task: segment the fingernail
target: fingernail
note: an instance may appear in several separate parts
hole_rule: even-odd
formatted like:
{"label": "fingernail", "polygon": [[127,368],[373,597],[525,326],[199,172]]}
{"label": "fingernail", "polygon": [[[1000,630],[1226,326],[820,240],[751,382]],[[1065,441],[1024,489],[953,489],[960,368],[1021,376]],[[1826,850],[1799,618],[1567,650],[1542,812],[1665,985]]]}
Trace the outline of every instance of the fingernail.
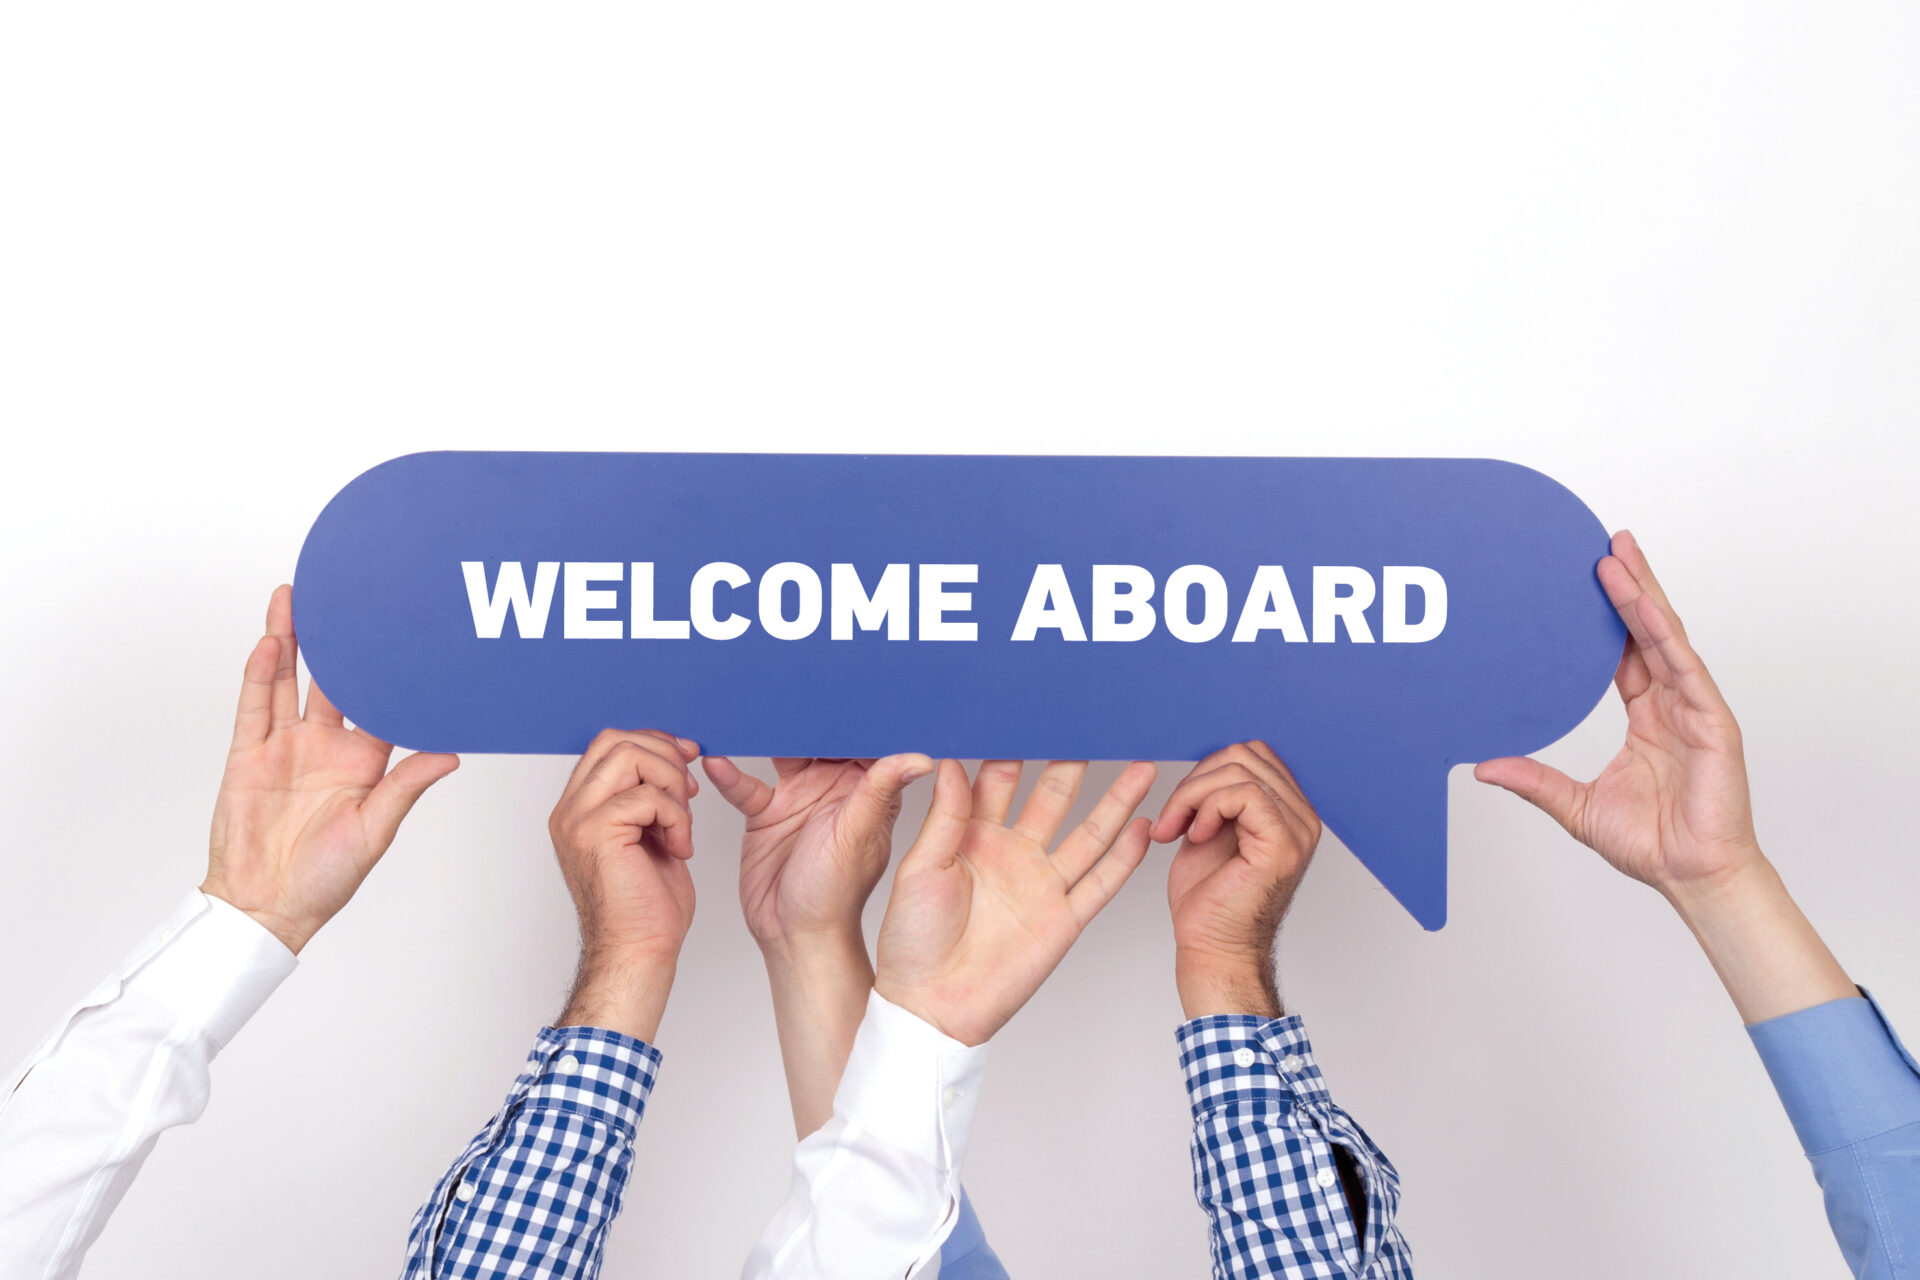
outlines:
{"label": "fingernail", "polygon": [[698,744],[691,740],[681,737],[676,736],[675,740],[683,752],[690,754],[698,754]]}

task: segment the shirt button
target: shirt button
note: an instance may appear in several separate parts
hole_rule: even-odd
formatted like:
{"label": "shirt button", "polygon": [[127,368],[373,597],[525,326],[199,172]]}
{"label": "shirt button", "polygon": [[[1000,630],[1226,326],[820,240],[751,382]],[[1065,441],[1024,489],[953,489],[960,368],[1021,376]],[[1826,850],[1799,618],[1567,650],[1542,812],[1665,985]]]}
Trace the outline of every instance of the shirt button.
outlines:
{"label": "shirt button", "polygon": [[176,930],[173,926],[169,926],[162,929],[158,936],[159,943],[163,945],[167,943],[175,936]]}
{"label": "shirt button", "polygon": [[1289,1054],[1282,1059],[1280,1065],[1282,1072],[1290,1074],[1299,1071],[1303,1064],[1301,1059],[1298,1055]]}
{"label": "shirt button", "polygon": [[1234,1052],[1233,1059],[1236,1065],[1241,1068],[1250,1068],[1255,1064],[1256,1056],[1252,1049],[1245,1047],[1240,1047]]}
{"label": "shirt button", "polygon": [[577,1073],[581,1068],[581,1062],[572,1054],[567,1054],[560,1057],[555,1064],[558,1071],[565,1073]]}
{"label": "shirt button", "polygon": [[1322,1190],[1331,1189],[1337,1181],[1336,1175],[1331,1169],[1322,1169],[1317,1175],[1315,1181]]}
{"label": "shirt button", "polygon": [[961,1092],[956,1088],[949,1088],[945,1090],[942,1096],[943,1107],[949,1109],[953,1107],[961,1096]]}
{"label": "shirt button", "polygon": [[462,1202],[470,1201],[476,1193],[473,1184],[469,1181],[463,1181],[458,1186],[455,1193],[456,1199]]}

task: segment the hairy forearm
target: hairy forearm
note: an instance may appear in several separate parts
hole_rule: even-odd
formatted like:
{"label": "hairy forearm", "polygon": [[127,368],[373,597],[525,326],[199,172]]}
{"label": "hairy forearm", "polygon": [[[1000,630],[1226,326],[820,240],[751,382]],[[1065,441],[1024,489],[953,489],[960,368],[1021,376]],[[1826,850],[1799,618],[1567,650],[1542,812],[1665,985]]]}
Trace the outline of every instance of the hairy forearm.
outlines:
{"label": "hairy forearm", "polygon": [[612,1030],[650,1044],[655,1042],[676,971],[678,954],[599,954],[589,950],[583,954],[572,992],[556,1026],[584,1026]]}
{"label": "hairy forearm", "polygon": [[1752,858],[1730,875],[1709,882],[1666,887],[1663,891],[1698,940],[1734,1002],[1744,1023],[1752,1024],[1858,994],[1857,989],[1792,898],[1771,863],[1756,849]]}
{"label": "hairy forearm", "polygon": [[1176,980],[1184,1015],[1188,1019],[1223,1014],[1243,1014],[1272,1019],[1283,1015],[1271,945],[1264,949],[1253,947],[1241,954],[1225,956],[1185,949],[1176,952]]}
{"label": "hairy forearm", "polygon": [[834,1098],[865,1009],[875,976],[863,937],[857,932],[773,943],[763,948],[796,1133],[803,1139],[831,1118]]}

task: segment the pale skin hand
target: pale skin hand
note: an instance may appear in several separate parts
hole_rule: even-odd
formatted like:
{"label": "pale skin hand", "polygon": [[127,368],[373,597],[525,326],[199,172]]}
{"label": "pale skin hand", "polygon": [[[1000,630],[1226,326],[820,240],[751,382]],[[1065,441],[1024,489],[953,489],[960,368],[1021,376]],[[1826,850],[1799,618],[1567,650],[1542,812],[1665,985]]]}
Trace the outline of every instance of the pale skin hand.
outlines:
{"label": "pale skin hand", "polygon": [[919,836],[901,861],[878,940],[875,992],[966,1045],[984,1044],[1038,990],[1095,915],[1109,902],[1144,857],[1149,841],[1146,819],[1129,819],[1152,785],[1155,767],[1139,761],[1127,767],[1091,812],[1049,855],[1048,848],[1072,807],[1087,766],[1081,762],[1055,762],[1045,766],[1019,819],[1007,826],[1007,815],[1022,773],[1019,762],[985,761],[971,789],[962,765],[941,761],[931,806]]}
{"label": "pale skin hand", "polygon": [[776,783],[772,788],[723,757],[706,757],[702,767],[721,795],[746,816],[740,871],[740,897],[745,918],[766,962],[796,1131],[803,1138],[825,1124],[875,977],[861,928],[861,910],[891,859],[892,833],[905,785],[933,771],[930,758],[907,753],[876,760],[775,759]]}
{"label": "pale skin hand", "polygon": [[606,1028],[649,1043],[655,1039],[696,901],[687,861],[693,854],[689,800],[699,789],[687,766],[698,754],[698,745],[662,732],[605,730],[595,738],[576,766],[548,824],[556,855],[579,915],[583,947],[573,992],[557,1025]]}
{"label": "pale skin hand", "polygon": [[1594,781],[1583,783],[1528,757],[1491,760],[1476,766],[1475,776],[1528,799],[1622,872],[1655,888],[1672,903],[1700,942],[1746,1022],[1756,1022],[1859,993],[1793,901],[1755,838],[1739,727],[1632,535],[1622,531],[1598,567],[1598,577],[1630,633],[1614,682],[1629,717],[1625,746]]}
{"label": "pale skin hand", "polygon": [[305,713],[301,713],[291,587],[280,586],[270,600],[266,628],[246,664],[231,746],[212,821],[208,872],[200,890],[245,911],[296,953],[348,902],[391,843],[402,821],[425,789],[458,767],[457,756],[434,753],[411,754],[388,771],[393,746],[357,728],[351,728],[318,687],[310,684]]}
{"label": "pale skin hand", "polygon": [[1322,829],[1320,819],[1279,757],[1262,741],[1234,745],[1203,759],[1171,794],[1151,832],[1158,843],[1185,837],[1170,866],[1168,892],[1176,943],[1176,977],[1185,1016],[1189,1019],[1218,1014],[1245,1014],[1271,1019],[1282,1015],[1272,955],[1277,933],[1317,845]]}

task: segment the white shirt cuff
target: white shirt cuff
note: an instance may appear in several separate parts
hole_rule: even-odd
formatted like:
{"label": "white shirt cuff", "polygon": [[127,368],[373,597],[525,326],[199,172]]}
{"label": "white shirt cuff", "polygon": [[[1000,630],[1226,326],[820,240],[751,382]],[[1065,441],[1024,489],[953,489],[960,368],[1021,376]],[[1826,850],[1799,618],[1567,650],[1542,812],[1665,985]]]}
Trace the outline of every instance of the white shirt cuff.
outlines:
{"label": "white shirt cuff", "polygon": [[123,973],[120,991],[154,1000],[172,1012],[181,1025],[202,1031],[218,1049],[223,1048],[297,966],[297,957],[272,933],[241,910],[197,890],[191,893],[131,958]]}
{"label": "white shirt cuff", "polygon": [[971,1131],[989,1046],[970,1047],[950,1038],[920,1018],[872,992],[834,1100],[835,1111],[888,1142],[957,1178]]}

